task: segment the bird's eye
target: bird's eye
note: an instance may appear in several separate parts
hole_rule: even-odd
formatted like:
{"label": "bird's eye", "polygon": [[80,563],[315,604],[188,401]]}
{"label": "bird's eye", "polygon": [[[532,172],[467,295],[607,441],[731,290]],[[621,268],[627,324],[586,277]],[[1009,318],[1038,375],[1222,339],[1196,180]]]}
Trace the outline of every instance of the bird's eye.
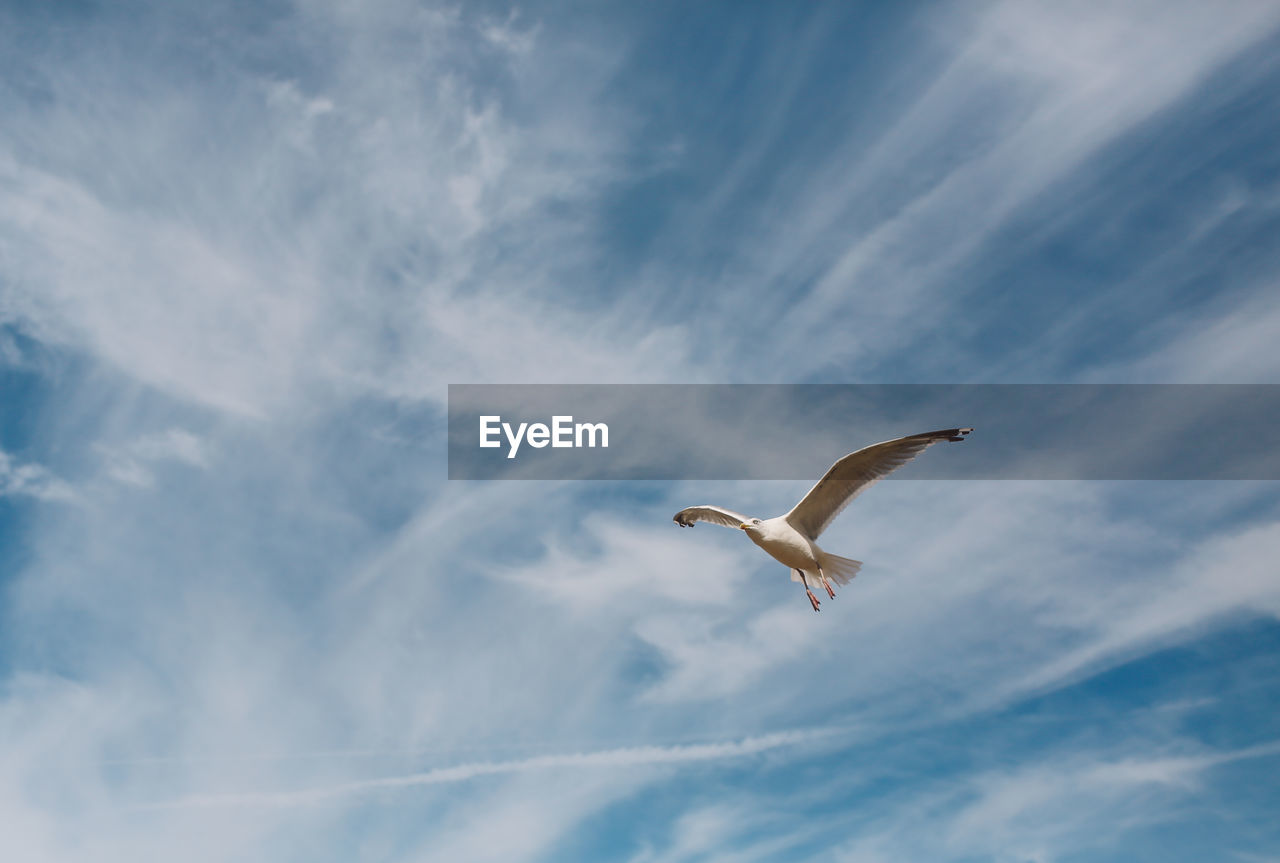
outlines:
{"label": "bird's eye", "polygon": [[753,524],[760,524],[761,522],[761,520],[757,518],[758,519],[753,519]]}

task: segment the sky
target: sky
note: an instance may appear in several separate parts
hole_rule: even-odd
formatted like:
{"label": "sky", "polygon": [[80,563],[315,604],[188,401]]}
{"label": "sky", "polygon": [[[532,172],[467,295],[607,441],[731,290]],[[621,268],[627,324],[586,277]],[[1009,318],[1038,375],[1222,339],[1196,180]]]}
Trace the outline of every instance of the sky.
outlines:
{"label": "sky", "polygon": [[571,3],[435,5],[411,0],[0,3],[0,30],[0,858],[16,861],[625,861],[635,863],[790,861],[1279,861],[1280,497],[1275,481],[925,480],[880,483],[824,533],[823,546],[866,565],[817,616],[781,567],[731,531],[674,529],[672,512],[705,501],[764,516],[786,511],[807,481],[447,481],[445,404],[449,383],[1280,383],[1280,3]]}

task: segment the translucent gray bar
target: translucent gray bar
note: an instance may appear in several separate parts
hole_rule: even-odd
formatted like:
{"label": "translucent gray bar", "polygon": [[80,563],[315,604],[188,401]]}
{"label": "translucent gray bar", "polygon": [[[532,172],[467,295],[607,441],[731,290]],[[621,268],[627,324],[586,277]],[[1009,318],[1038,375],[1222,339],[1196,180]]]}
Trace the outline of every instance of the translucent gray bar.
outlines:
{"label": "translucent gray bar", "polygon": [[[815,479],[840,456],[869,444],[914,433],[959,426],[976,428],[965,442],[934,447],[893,476],[920,479],[1280,479],[1280,385],[988,385],[449,385],[448,456],[450,479],[548,479],[655,480]],[[498,446],[480,447],[480,417],[499,417],[518,435],[520,423],[548,425],[539,448],[523,437],[515,450],[499,425]],[[586,433],[574,434],[579,423],[607,424],[608,446]],[[556,416],[562,417],[558,442],[551,439]]]}

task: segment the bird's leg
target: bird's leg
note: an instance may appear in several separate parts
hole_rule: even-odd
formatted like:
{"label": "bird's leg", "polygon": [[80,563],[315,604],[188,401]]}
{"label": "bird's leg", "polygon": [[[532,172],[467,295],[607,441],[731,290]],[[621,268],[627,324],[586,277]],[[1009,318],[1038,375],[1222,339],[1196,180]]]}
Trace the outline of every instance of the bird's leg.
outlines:
{"label": "bird's leg", "polygon": [[805,588],[807,595],[815,612],[820,612],[819,601],[810,588],[807,573],[803,570],[797,570],[799,574],[801,582]]}
{"label": "bird's leg", "polygon": [[819,565],[818,572],[819,578],[831,599],[835,598],[834,592],[829,582],[822,571],[821,567]]}

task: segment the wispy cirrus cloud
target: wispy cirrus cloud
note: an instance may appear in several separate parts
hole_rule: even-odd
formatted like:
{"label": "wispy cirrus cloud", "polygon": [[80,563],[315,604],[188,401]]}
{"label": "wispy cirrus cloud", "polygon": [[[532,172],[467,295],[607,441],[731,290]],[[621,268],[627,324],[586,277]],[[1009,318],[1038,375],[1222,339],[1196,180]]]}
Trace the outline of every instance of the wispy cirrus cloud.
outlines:
{"label": "wispy cirrus cloud", "polygon": [[[823,159],[796,164],[742,164],[720,175],[727,184],[765,186],[768,205],[747,229],[751,240],[720,290],[703,301],[722,315],[741,318],[738,337],[777,346],[752,360],[754,380],[774,380],[771,368],[822,378],[834,369],[876,369],[878,381],[985,379],[991,365],[973,356],[966,304],[975,301],[966,284],[1004,300],[1001,278],[1040,280],[1040,291],[1071,290],[1081,311],[1075,328],[1055,333],[1065,346],[1078,343],[1116,301],[1115,290],[1146,295],[1159,320],[1162,285],[1193,275],[1198,262],[1167,245],[1178,265],[1153,274],[1139,286],[1082,278],[1062,284],[1063,272],[1023,271],[1018,238],[1050,233],[1077,214],[1071,195],[1058,192],[1066,181],[1093,185],[1099,172],[1105,176],[1109,220],[1133,206],[1113,193],[1132,184],[1145,201],[1192,170],[1182,162],[1172,162],[1166,175],[1126,173],[1108,152],[1127,143],[1253,47],[1266,42],[1280,21],[1267,3],[1240,3],[1221,16],[1193,4],[1162,5],[1157,16],[1146,4],[1090,5],[1087,15],[996,2],[912,22],[930,35],[920,44],[916,76],[900,74],[892,100],[870,92],[866,101],[879,109],[874,118],[860,116],[858,99],[840,115],[856,134],[838,137]],[[994,357],[1005,379],[1038,380],[1029,367],[1057,377],[1052,340],[1035,340],[1006,364]],[[725,209],[692,210],[693,225],[674,217],[671,247],[680,250],[683,237],[700,236],[731,213]],[[724,300],[745,277],[763,288],[755,312],[739,312]],[[776,149],[795,137],[793,118],[767,129]],[[1269,306],[1262,285],[1274,280],[1275,262],[1267,269],[1244,276],[1257,280],[1256,301]],[[1196,243],[1215,230],[1192,211],[1187,229]],[[1065,308],[1043,322],[1050,335],[1074,310]],[[738,189],[718,189],[711,199],[732,202]],[[733,343],[735,335],[721,330],[714,342]],[[812,333],[832,335],[816,349]],[[753,144],[744,154],[773,151]],[[1270,207],[1264,194],[1252,207]],[[1022,292],[1038,296],[1031,280]],[[1227,173],[1223,185],[1243,181]],[[820,51],[823,36],[809,34]],[[785,100],[785,87],[769,93]]]}
{"label": "wispy cirrus cloud", "polygon": [[[280,77],[263,71],[251,46],[203,45],[196,51],[227,59],[224,74],[206,90],[203,116],[180,83],[189,70],[146,82],[141,100],[133,79],[152,55],[114,66],[98,55],[29,57],[52,100],[42,108],[16,101],[8,147],[0,152],[0,173],[9,191],[1,240],[10,275],[4,316],[51,344],[77,346],[160,391],[248,418],[281,411],[314,386],[434,399],[446,380],[505,376],[545,380],[588,368],[603,378],[634,377],[647,365],[668,370],[683,352],[679,330],[635,330],[625,314],[584,316],[547,298],[558,272],[586,255],[577,242],[590,217],[582,211],[594,186],[625,176],[617,131],[594,123],[591,77],[608,76],[605,52],[577,57],[595,76],[570,75],[563,63],[531,63],[517,23],[501,24],[426,8],[402,21],[387,10],[360,15],[318,3],[298,12],[295,24],[304,37],[325,40],[335,27],[348,28],[323,76]],[[494,79],[465,84],[449,70],[473,52],[493,65]],[[199,143],[210,123],[254,129],[211,150]],[[106,19],[99,25],[131,41],[145,36]],[[88,136],[98,141],[93,153],[67,145]],[[639,351],[614,351],[618,339],[637,344]],[[538,124],[520,119],[520,110],[536,111]],[[197,152],[199,171],[186,169]]]}
{"label": "wispy cirrus cloud", "polygon": [[[915,799],[915,813],[910,805],[899,806],[887,824],[841,849],[835,860],[863,863],[920,855],[959,859],[977,854],[995,860],[1053,861],[1071,854],[1113,853],[1127,835],[1166,821],[1169,800],[1187,801],[1203,793],[1203,784],[1210,770],[1237,762],[1273,758],[1280,750],[1274,743],[1233,751],[1186,755],[1164,755],[1153,753],[1121,758],[1095,752],[1048,759],[1013,770],[991,770],[959,784],[944,785]],[[912,828],[925,819],[942,828],[925,834]]]}

